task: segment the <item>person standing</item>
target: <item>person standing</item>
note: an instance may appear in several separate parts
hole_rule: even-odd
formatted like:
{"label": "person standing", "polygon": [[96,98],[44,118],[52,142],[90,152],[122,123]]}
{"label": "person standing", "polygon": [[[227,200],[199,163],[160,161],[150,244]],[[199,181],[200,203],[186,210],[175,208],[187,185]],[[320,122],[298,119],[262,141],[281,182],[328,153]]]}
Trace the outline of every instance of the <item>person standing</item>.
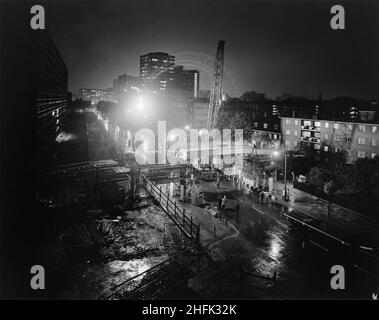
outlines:
{"label": "person standing", "polygon": [[225,194],[222,199],[222,203],[221,208],[224,210],[226,206],[227,198]]}
{"label": "person standing", "polygon": [[221,210],[222,202],[222,198],[220,195],[218,198],[218,210]]}
{"label": "person standing", "polygon": [[259,200],[262,205],[264,198],[264,193],[262,190],[259,195]]}

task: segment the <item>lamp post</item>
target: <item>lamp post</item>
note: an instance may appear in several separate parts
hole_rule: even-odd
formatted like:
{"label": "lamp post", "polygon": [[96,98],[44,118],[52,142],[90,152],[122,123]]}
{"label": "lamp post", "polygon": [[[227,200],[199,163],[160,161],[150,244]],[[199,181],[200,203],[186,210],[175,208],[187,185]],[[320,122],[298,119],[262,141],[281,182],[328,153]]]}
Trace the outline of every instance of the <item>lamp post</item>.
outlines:
{"label": "lamp post", "polygon": [[284,154],[284,182],[285,194],[284,192],[285,201],[287,201],[287,155],[284,150],[283,152]]}

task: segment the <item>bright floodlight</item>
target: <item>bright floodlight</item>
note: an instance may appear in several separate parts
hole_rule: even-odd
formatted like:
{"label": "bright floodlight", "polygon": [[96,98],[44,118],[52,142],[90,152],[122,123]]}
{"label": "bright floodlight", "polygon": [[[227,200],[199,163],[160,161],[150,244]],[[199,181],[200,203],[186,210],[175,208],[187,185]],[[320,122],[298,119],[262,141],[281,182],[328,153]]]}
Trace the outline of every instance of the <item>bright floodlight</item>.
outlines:
{"label": "bright floodlight", "polygon": [[185,127],[185,130],[189,130],[190,128],[189,124],[188,126],[187,124]]}
{"label": "bright floodlight", "polygon": [[273,151],[273,156],[279,156],[280,153],[277,151]]}

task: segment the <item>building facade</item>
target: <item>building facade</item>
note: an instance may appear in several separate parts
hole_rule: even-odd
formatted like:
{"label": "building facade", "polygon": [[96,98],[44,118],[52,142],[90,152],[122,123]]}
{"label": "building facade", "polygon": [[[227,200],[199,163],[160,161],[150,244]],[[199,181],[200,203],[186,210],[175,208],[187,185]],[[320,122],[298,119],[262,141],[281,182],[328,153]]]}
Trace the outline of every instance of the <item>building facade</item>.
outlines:
{"label": "building facade", "polygon": [[125,73],[123,74],[118,76],[118,78],[114,79],[113,82],[113,99],[114,101],[118,101],[122,100],[125,96],[135,91],[137,91],[141,90],[142,86],[142,80],[140,77],[128,75]]}
{"label": "building facade", "polygon": [[159,52],[153,52],[145,55],[140,55],[140,77],[142,81],[142,89],[147,91],[158,92],[164,92],[174,87],[174,71],[175,57],[167,53]]}
{"label": "building facade", "polygon": [[373,158],[379,154],[379,124],[374,124],[359,122],[349,122],[325,120],[306,119],[300,118],[281,117],[282,138],[285,149],[292,150],[296,150],[303,146],[317,151],[330,152],[347,151],[347,162],[351,163],[360,158]]}
{"label": "building facade", "polygon": [[100,101],[112,101],[113,99],[113,92],[112,88],[106,89],[98,89],[80,88],[79,91],[79,95],[80,99],[87,101],[91,101],[93,104],[97,104]]}
{"label": "building facade", "polygon": [[175,66],[174,69],[174,88],[179,91],[180,94],[186,97],[193,98],[198,98],[199,94],[199,71],[195,70],[187,70],[182,67],[184,66]]}

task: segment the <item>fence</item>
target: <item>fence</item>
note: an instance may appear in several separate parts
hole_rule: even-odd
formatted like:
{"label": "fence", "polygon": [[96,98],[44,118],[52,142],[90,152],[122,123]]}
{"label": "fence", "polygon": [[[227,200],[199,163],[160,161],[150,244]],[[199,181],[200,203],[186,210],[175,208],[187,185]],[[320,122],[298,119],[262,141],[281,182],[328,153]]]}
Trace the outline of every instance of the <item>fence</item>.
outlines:
{"label": "fence", "polygon": [[209,249],[199,249],[197,245],[194,246],[164,261],[149,269],[110,288],[110,293],[101,297],[104,299],[156,299],[161,296],[208,267],[209,263],[208,252],[209,254]]}
{"label": "fence", "polygon": [[150,193],[151,196],[157,200],[160,205],[165,211],[173,221],[188,238],[194,243],[199,244],[200,242],[200,224],[195,224],[192,220],[192,216],[186,214],[186,210],[174,199],[172,199],[162,191],[162,189],[153,183],[143,175],[140,176],[145,185],[146,190]]}

